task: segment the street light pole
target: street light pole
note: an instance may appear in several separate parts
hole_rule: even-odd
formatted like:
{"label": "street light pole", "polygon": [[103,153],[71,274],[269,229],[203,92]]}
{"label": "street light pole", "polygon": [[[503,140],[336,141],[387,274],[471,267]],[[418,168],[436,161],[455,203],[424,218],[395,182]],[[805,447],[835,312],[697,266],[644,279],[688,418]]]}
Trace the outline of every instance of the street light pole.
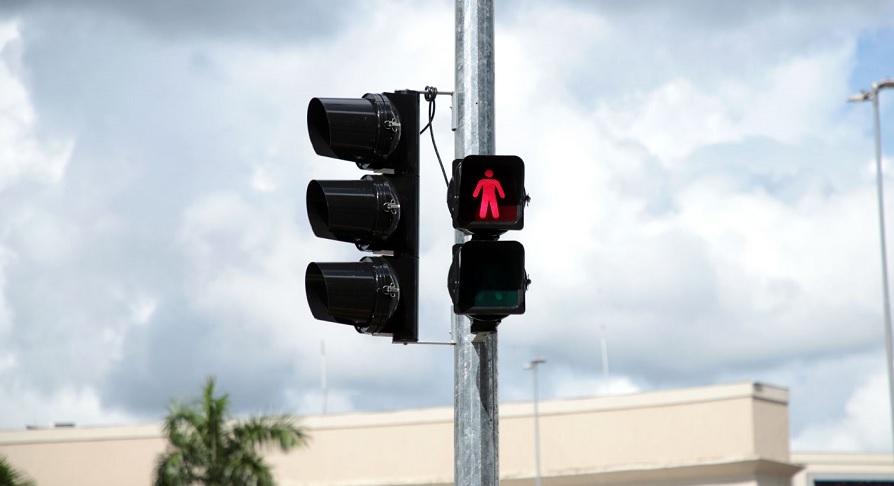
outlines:
{"label": "street light pole", "polygon": [[539,416],[539,410],[538,406],[539,398],[538,373],[538,366],[547,362],[544,358],[535,358],[525,365],[525,369],[530,369],[533,373],[533,397],[534,419],[534,438],[535,460],[535,486],[541,486],[540,451]]}
{"label": "street light pole", "polygon": [[892,445],[892,451],[894,451],[894,359],[892,347],[892,330],[887,257],[884,205],[884,194],[882,164],[882,156],[879,105],[878,96],[880,90],[894,87],[894,80],[885,80],[885,81],[873,83],[870,91],[864,91],[849,98],[849,102],[859,102],[872,101],[874,116],[874,135],[875,143],[877,191],[882,267],[884,317],[885,333],[885,346],[887,362],[887,373],[889,384],[889,404],[891,409]]}

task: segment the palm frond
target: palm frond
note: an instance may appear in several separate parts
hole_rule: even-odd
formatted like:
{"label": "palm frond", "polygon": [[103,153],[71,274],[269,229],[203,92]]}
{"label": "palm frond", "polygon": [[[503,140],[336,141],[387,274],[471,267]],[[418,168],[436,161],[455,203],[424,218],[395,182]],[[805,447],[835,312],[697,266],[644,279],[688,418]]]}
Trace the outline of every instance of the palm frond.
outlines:
{"label": "palm frond", "polygon": [[221,486],[270,486],[274,484],[272,471],[258,450],[265,446],[275,446],[284,452],[306,444],[310,437],[292,416],[284,415],[259,417],[237,422],[229,421],[229,399],[227,394],[215,396],[214,379],[209,377],[206,381],[200,397],[188,403],[172,401],[168,414],[163,423],[163,432],[168,441],[167,451],[158,457],[155,469],[155,486],[191,486],[197,484]]}
{"label": "palm frond", "polygon": [[35,485],[34,481],[29,478],[22,472],[18,470],[10,463],[6,457],[0,456],[0,485],[7,486],[33,486]]}
{"label": "palm frond", "polygon": [[273,416],[253,417],[234,426],[233,433],[238,442],[247,444],[253,447],[260,447],[276,445],[283,453],[308,443],[309,437],[304,428],[300,426],[295,418],[285,415]]}
{"label": "palm frond", "polygon": [[231,462],[227,468],[223,484],[243,486],[271,486],[275,485],[271,469],[260,455],[253,451],[242,450],[241,453],[231,456]]}
{"label": "palm frond", "polygon": [[185,463],[182,452],[175,450],[162,455],[157,459],[155,467],[155,477],[154,486],[178,486],[189,485],[194,479],[190,473],[189,466]]}

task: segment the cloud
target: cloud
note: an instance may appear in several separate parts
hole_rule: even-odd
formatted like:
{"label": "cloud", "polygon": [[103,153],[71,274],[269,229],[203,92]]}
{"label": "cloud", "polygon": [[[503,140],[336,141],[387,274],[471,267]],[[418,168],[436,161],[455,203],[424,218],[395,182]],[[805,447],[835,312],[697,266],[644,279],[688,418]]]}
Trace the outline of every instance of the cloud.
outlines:
{"label": "cloud", "polygon": [[22,426],[51,427],[60,423],[73,423],[77,425],[102,423],[123,425],[133,423],[135,417],[125,411],[109,407],[103,403],[96,391],[89,387],[78,387],[64,386],[48,394],[38,393],[28,387],[15,383],[2,383],[0,387],[0,395],[15,397],[12,407],[4,406],[4,421]]}
{"label": "cloud", "polygon": [[221,39],[278,44],[330,36],[340,24],[370,15],[369,6],[361,2],[341,2],[336,5],[316,0],[290,4],[264,0],[249,4],[233,0],[211,1],[203,0],[183,2],[167,0],[143,3],[119,2],[108,0],[88,0],[32,2],[13,0],[0,7],[0,13],[4,10],[29,18],[50,16],[67,17],[72,21],[89,22],[98,18],[116,18],[132,24],[154,36],[183,38],[209,37]]}
{"label": "cloud", "polygon": [[18,22],[0,24],[0,148],[0,191],[7,190],[12,186],[28,181],[41,185],[50,185],[58,183],[63,175],[73,148],[71,140],[41,140],[35,132],[37,117],[28,92],[20,78],[21,49],[20,28]]}
{"label": "cloud", "polygon": [[[49,422],[57,404],[81,403],[78,421],[104,421],[106,411],[142,420],[159,418],[171,397],[193,395],[206,375],[215,375],[239,411],[291,408],[311,414],[319,410],[320,344],[324,340],[332,410],[379,409],[450,404],[453,350],[446,346],[392,346],[387,339],[358,336],[351,328],[312,320],[300,282],[308,261],[355,261],[363,255],[351,245],[313,238],[303,212],[307,180],[361,177],[352,163],[316,157],[305,136],[305,104],[314,96],[358,97],[367,92],[435,85],[446,92],[453,88],[453,6],[449,2],[298,5],[219,3],[202,16],[203,2],[136,4],[96,1],[3,4],[15,20],[0,29],[0,139],[13,155],[0,159],[0,335],[5,358],[0,364],[0,388],[47,400],[48,406],[30,420]],[[818,440],[818,420],[847,427],[866,407],[845,408],[869,368],[859,357],[875,351],[880,323],[877,235],[867,107],[844,105],[864,37],[889,27],[879,10],[861,5],[777,3],[588,3],[571,2],[502,4],[497,12],[497,149],[526,159],[530,204],[525,230],[505,237],[525,243],[531,284],[526,315],[510,317],[500,327],[501,394],[507,400],[528,399],[530,375],[519,367],[533,356],[545,355],[543,398],[604,393],[599,349],[604,327],[611,356],[611,393],[768,377],[800,397],[825,373],[838,369],[834,395],[823,400],[792,400],[793,431],[805,447]],[[448,341],[450,313],[445,282],[453,237],[444,200],[446,190],[427,138],[422,138],[421,338]],[[450,97],[439,97],[435,131],[442,156],[450,163]],[[1,426],[20,426],[20,414],[0,419]]]}
{"label": "cloud", "polygon": [[861,452],[890,450],[891,446],[891,412],[887,376],[883,369],[861,379],[846,401],[844,416],[808,425],[792,439],[792,448],[801,451],[844,451]]}
{"label": "cloud", "polygon": [[[502,340],[572,363],[571,369],[598,374],[593,350],[598,348],[600,326],[609,326],[613,367],[642,387],[684,385],[731,378],[752,379],[747,373],[761,367],[782,368],[792,361],[833,362],[839,355],[864,352],[876,343],[880,308],[873,177],[864,155],[871,141],[853,132],[867,121],[848,114],[843,104],[856,49],[852,33],[861,28],[877,28],[865,12],[847,11],[841,24],[823,34],[835,14],[825,6],[791,30],[792,6],[749,13],[721,29],[698,25],[699,36],[688,37],[676,7],[664,18],[653,9],[617,13],[603,7],[580,12],[575,4],[537,15],[519,15],[510,26],[526,33],[536,19],[538,29],[498,45],[518,72],[545,72],[498,91],[498,119],[523,119],[497,139],[527,160],[533,203],[527,214],[529,226],[548,230],[519,236],[526,244],[533,283],[528,296],[528,314],[514,320]],[[792,415],[808,414],[816,405],[795,401]],[[804,385],[803,377],[781,383],[796,388]],[[558,24],[573,11],[573,21],[559,29]],[[849,374],[842,383],[853,383],[860,374]]]}

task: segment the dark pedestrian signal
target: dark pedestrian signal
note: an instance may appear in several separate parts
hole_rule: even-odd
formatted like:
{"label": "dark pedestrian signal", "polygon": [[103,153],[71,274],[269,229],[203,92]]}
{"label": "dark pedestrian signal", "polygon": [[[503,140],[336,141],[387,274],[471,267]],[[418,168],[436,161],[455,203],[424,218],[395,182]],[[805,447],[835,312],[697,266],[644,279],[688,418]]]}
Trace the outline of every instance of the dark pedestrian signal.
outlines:
{"label": "dark pedestrian signal", "polygon": [[454,257],[450,272],[450,283],[455,296],[454,310],[458,314],[475,315],[479,317],[490,316],[503,317],[513,314],[523,314],[525,310],[525,291],[527,287],[527,276],[524,269],[525,252],[521,244],[514,241],[472,241],[454,246]]}

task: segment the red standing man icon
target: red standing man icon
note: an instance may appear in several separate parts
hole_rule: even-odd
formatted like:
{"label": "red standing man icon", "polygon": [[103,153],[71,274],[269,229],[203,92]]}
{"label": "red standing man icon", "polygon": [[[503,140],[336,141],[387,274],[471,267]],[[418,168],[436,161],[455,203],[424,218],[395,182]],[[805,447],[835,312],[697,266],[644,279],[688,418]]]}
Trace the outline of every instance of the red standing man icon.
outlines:
{"label": "red standing man icon", "polygon": [[493,178],[493,170],[487,169],[484,174],[486,176],[478,182],[472,196],[476,198],[481,194],[481,203],[479,213],[479,219],[485,219],[487,214],[489,208],[493,219],[499,218],[499,209],[497,203],[497,192],[500,198],[505,198],[505,193],[499,181]]}

